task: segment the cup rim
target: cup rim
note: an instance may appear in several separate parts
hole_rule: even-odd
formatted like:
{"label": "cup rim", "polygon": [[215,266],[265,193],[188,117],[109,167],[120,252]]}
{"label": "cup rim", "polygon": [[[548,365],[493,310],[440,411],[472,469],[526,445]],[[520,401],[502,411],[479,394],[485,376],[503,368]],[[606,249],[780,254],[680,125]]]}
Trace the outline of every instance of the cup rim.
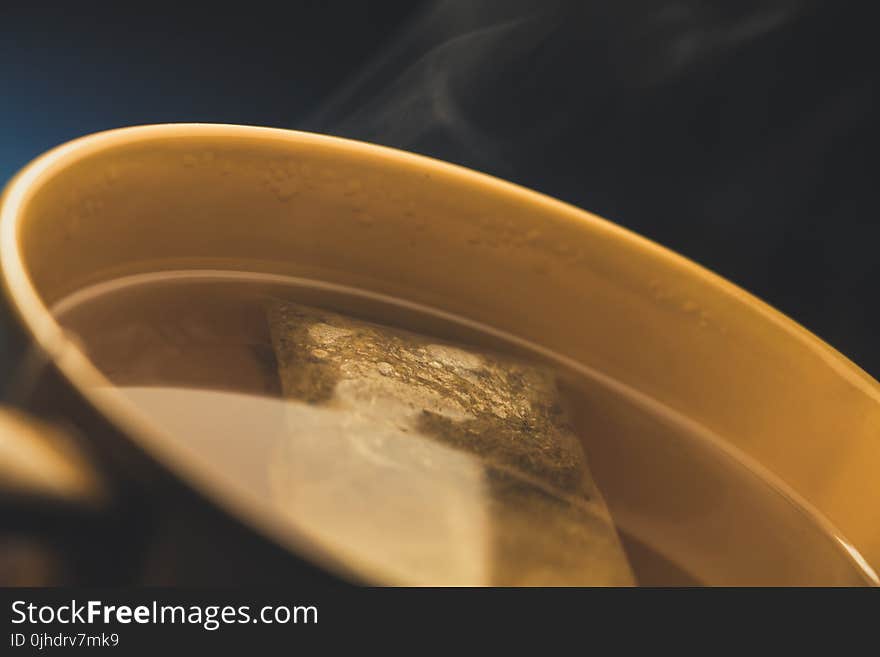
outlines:
{"label": "cup rim", "polygon": [[[799,340],[806,348],[819,354],[828,365],[880,405],[880,384],[864,370],[810,331],[760,299],[698,263],[628,229],[562,201],[490,175],[430,157],[375,144],[338,137],[279,128],[209,123],[169,123],[118,128],[83,136],[60,145],[32,160],[9,181],[0,198],[0,278],[7,294],[7,302],[33,341],[54,361],[65,380],[126,435],[137,435],[139,445],[182,480],[194,483],[198,491],[206,491],[211,502],[219,504],[272,540],[283,534],[294,538],[296,549],[315,562],[341,573],[350,572],[350,567],[337,561],[307,536],[299,535],[268,511],[230,494],[219,481],[171,446],[167,435],[115,396],[95,391],[110,384],[73,342],[66,337],[37,292],[26,268],[18,243],[19,222],[36,190],[56,172],[87,155],[118,146],[179,137],[243,137],[338,148],[403,164],[428,172],[437,172],[485,188],[571,219],[644,257],[657,259],[666,267],[709,285],[715,294],[730,297],[755,313],[754,322],[770,322],[783,331],[786,339]],[[859,565],[871,575],[871,567],[859,557]]]}
{"label": "cup rim", "polygon": [[179,137],[253,137],[339,147],[413,165],[421,169],[441,171],[522,200],[568,216],[613,239],[645,254],[661,259],[666,265],[712,285],[719,293],[733,297],[749,306],[766,320],[778,325],[794,338],[824,352],[841,373],[857,377],[880,403],[880,383],[850,359],[809,330],[763,300],[697,262],[631,230],[583,209],[539,192],[476,170],[427,156],[368,142],[316,133],[281,128],[217,123],[167,123],[116,128],[79,137],[52,148],[25,165],[7,184],[0,198],[0,276],[19,315],[37,340],[51,329],[34,320],[35,314],[48,313],[27,274],[17,246],[17,220],[33,192],[43,180],[68,163],[92,153],[122,144]]}

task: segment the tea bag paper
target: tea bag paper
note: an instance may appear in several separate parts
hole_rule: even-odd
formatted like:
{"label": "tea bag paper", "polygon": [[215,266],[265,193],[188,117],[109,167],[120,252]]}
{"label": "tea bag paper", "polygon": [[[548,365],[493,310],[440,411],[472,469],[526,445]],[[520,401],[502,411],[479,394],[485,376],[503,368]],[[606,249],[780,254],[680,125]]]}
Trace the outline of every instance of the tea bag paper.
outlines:
{"label": "tea bag paper", "polygon": [[591,476],[581,444],[570,426],[551,369],[286,301],[270,302],[268,321],[284,398],[288,431],[273,462],[272,481],[279,508],[313,538],[356,567],[384,580],[402,584],[499,585],[633,585],[634,579],[607,508]]}

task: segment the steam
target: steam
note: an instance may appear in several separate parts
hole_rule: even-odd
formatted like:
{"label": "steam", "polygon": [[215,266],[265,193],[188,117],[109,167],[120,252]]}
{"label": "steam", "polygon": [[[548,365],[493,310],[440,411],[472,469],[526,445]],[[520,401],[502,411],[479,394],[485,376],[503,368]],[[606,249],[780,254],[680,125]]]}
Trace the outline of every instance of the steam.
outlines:
{"label": "steam", "polygon": [[814,4],[811,0],[742,0],[738,2],[685,0],[436,0],[420,13],[389,48],[340,91],[307,122],[306,129],[333,133],[418,151],[507,175],[513,174],[517,160],[540,152],[579,121],[595,120],[595,109],[620,100],[620,94],[649,91],[667,85],[790,24]]}
{"label": "steam", "polygon": [[493,80],[518,67],[528,53],[551,35],[554,27],[552,17],[558,2],[526,0],[495,2],[488,0],[439,0],[424,11],[386,52],[343,89],[307,123],[309,128],[415,150],[431,151],[438,148],[455,151],[469,161],[499,163],[505,160],[504,150],[466,107],[471,100],[480,101]]}

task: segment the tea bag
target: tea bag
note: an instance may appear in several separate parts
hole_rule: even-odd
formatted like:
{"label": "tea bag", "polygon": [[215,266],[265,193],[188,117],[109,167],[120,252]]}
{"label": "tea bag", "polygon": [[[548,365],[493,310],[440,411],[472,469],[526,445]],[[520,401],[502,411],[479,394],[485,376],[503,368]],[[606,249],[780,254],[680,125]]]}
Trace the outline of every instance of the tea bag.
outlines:
{"label": "tea bag", "polygon": [[508,357],[454,345],[416,334],[285,301],[273,301],[268,309],[268,322],[287,411],[288,433],[274,461],[272,479],[281,512],[347,562],[385,580],[403,584],[502,585],[630,585],[635,581],[606,505],[591,476],[582,447],[567,418],[552,370]]}

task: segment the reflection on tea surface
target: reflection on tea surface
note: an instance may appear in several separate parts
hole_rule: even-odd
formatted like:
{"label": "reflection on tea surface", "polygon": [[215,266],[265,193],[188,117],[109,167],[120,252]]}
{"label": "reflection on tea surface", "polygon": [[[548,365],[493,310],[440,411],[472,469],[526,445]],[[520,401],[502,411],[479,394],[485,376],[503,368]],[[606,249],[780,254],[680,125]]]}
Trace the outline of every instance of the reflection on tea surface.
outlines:
{"label": "reflection on tea surface", "polygon": [[94,363],[125,396],[180,441],[180,447],[241,493],[267,506],[327,550],[367,576],[389,583],[551,585],[864,583],[864,579],[845,550],[819,520],[709,436],[618,385],[504,339],[491,330],[389,299],[311,281],[224,272],[174,272],[126,278],[80,291],[54,307],[58,320],[78,337]]}

